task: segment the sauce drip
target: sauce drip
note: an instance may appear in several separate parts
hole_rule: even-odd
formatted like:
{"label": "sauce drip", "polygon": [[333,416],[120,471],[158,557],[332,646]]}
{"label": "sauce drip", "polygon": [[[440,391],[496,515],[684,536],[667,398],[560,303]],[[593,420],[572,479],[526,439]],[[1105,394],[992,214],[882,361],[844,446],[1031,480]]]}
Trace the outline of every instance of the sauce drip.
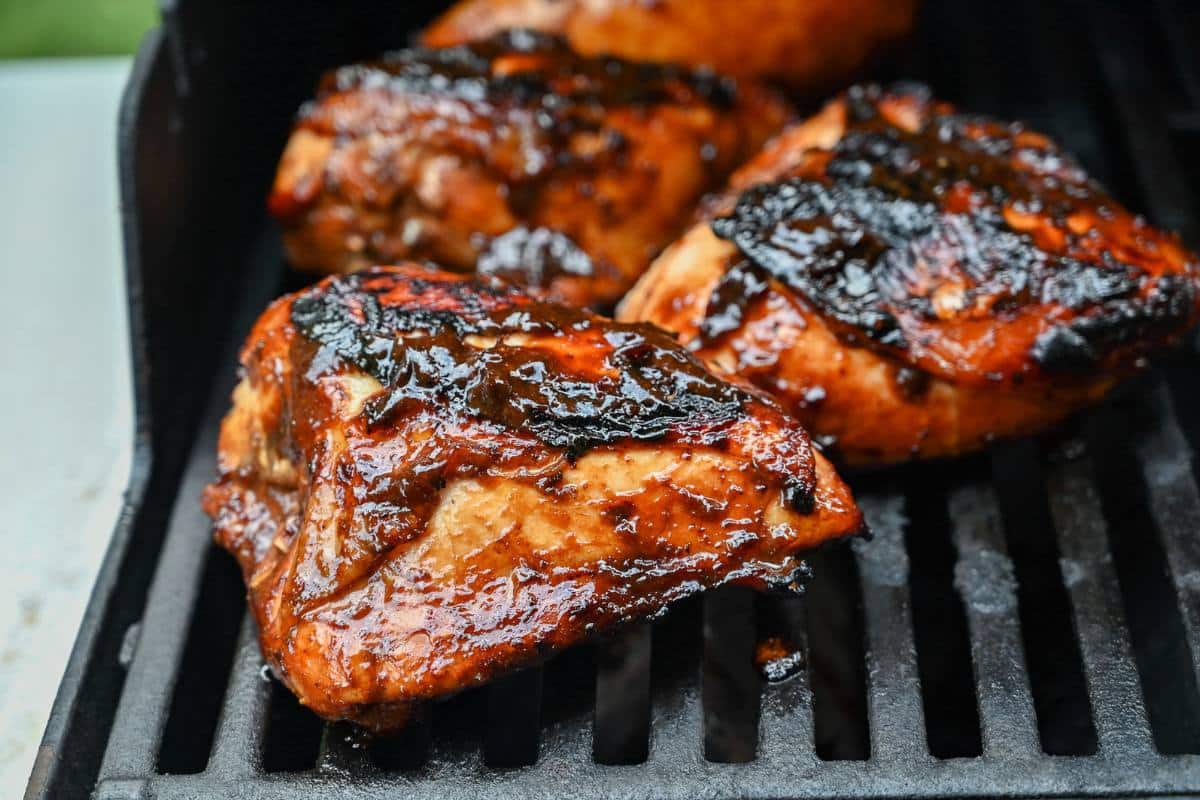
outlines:
{"label": "sauce drip", "polygon": [[807,667],[804,650],[781,636],[771,636],[756,643],[754,659],[755,664],[765,679],[770,682],[781,682],[798,674]]}

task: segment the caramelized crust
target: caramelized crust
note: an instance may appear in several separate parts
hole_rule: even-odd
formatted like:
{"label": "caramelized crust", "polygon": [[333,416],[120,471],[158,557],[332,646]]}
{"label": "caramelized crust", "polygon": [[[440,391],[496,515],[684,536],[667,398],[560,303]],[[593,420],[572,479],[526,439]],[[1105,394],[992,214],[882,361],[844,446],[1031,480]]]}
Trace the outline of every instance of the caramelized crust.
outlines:
{"label": "caramelized crust", "polygon": [[238,557],[261,632],[262,650],[275,672],[314,712],[380,729],[401,726],[415,703],[454,693],[546,656],[620,622],[659,613],[676,600],[715,585],[738,583],[763,588],[792,586],[801,567],[797,554],[830,538],[857,533],[863,524],[849,492],[798,425],[756,392],[714,377],[666,334],[648,325],[615,323],[587,313],[543,303],[496,282],[405,266],[373,268],[276,301],[258,321],[241,353],[245,372],[221,431],[218,480],[204,494],[219,543]]}
{"label": "caramelized crust", "polygon": [[980,446],[992,437],[1026,434],[1051,424],[1098,398],[1142,363],[1143,357],[1174,340],[1197,319],[1200,264],[1173,236],[1156,230],[1118,205],[1049,139],[1022,126],[959,113],[931,99],[924,87],[855,87],[808,122],[787,130],[731,178],[731,191],[709,203],[710,222],[700,224],[662,256],[622,305],[621,319],[647,319],[677,332],[701,356],[771,392],[850,463],[948,455]]}
{"label": "caramelized crust", "polygon": [[685,228],[701,195],[720,186],[731,171],[785,123],[786,107],[776,96],[750,85],[738,85],[707,72],[577,56],[561,39],[528,32],[508,32],[475,44],[443,50],[410,49],[332,72],[323,79],[314,102],[305,106],[281,160],[268,206],[282,224],[290,260],[301,269],[324,273],[347,273],[371,264],[406,259],[430,259],[450,269],[494,273],[572,304],[611,307],[662,248]]}
{"label": "caramelized crust", "polygon": [[528,28],[564,35],[576,50],[589,55],[611,54],[626,58],[711,67],[724,74],[782,83],[808,96],[842,86],[883,48],[904,37],[911,28],[918,0],[662,0],[462,0],[426,30],[422,41],[429,46],[442,47],[480,39],[507,28]]}

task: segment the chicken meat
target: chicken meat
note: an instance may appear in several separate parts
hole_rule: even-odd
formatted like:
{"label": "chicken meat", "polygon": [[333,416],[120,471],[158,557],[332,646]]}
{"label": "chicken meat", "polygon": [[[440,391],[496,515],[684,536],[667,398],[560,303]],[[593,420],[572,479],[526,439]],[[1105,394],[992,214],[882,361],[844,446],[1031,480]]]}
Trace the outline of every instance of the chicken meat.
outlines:
{"label": "chicken meat", "polygon": [[527,28],[564,35],[577,50],[588,55],[612,54],[626,58],[709,67],[728,75],[783,84],[804,96],[841,87],[882,51],[905,37],[912,27],[918,0],[655,0],[462,0],[427,29],[421,41],[432,46],[447,46],[484,38],[504,28]]}
{"label": "chicken meat", "polygon": [[376,731],[401,727],[416,705],[480,684],[625,621],[656,615],[681,598],[720,584],[791,588],[805,571],[798,554],[829,539],[858,533],[863,523],[849,491],[798,424],[758,391],[715,377],[667,334],[647,324],[624,324],[532,297],[494,278],[465,276],[405,264],[338,276],[275,302],[256,323],[242,351],[243,376],[219,435],[219,478],[205,492],[204,507],[214,520],[216,540],[237,558],[245,578],[266,661],[308,708],[329,719],[349,719]]}
{"label": "chicken meat", "polygon": [[1051,139],[1021,125],[958,112],[917,85],[854,87],[811,119],[786,130],[732,177],[730,190],[709,204],[709,219],[697,225],[660,257],[622,304],[619,319],[650,321],[672,330],[701,358],[770,392],[844,463],[871,464],[950,455],[981,447],[993,438],[1034,433],[1094,401],[1143,365],[1147,356],[1181,336],[1198,318],[1200,263],[1174,236],[1157,230],[1116,203]]}
{"label": "chicken meat", "polygon": [[325,75],[314,101],[304,107],[282,156],[268,205],[281,224],[290,261],[301,270],[343,274],[369,265],[409,259],[434,261],[445,268],[496,274],[574,305],[611,308],[661,249],[685,230],[703,193],[720,188],[731,172],[785,124],[789,107],[772,92],[702,71],[577,55],[558,37],[513,30],[470,45],[438,50],[415,48],[393,53],[374,63],[347,66]]}

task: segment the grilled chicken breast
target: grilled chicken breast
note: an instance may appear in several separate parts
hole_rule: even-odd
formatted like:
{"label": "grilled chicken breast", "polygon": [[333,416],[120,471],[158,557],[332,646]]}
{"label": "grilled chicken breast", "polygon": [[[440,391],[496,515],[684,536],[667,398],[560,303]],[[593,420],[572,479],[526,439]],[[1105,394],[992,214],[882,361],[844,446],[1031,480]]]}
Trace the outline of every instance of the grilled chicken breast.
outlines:
{"label": "grilled chicken breast", "polygon": [[828,539],[858,532],[863,524],[848,490],[799,426],[762,395],[715,377],[665,333],[644,324],[619,324],[580,310],[544,303],[494,280],[399,265],[338,277],[275,302],[257,322],[241,353],[245,371],[220,434],[219,477],[203,497],[219,543],[239,559],[260,628],[263,653],[278,676],[316,713],[382,730],[402,725],[414,703],[451,694],[543,657],[617,623],[658,613],[680,598],[720,584],[787,587],[797,578],[798,554]]}
{"label": "grilled chicken breast", "polygon": [[1144,363],[1144,357],[1178,337],[1197,320],[1200,263],[1174,236],[1156,230],[1114,202],[1054,141],[1022,126],[957,112],[919,86],[856,87],[811,119],[784,132],[732,178],[730,191],[710,205],[712,221],[699,224],[661,256],[623,303],[620,319],[652,321],[671,330],[708,362],[770,391],[847,464],[894,462],[918,456],[946,456],[979,447],[994,437],[1026,434],[1047,427],[1095,400]]}
{"label": "grilled chicken breast", "polygon": [[283,154],[268,205],[282,225],[289,258],[296,267],[321,273],[346,273],[371,264],[406,259],[430,259],[450,269],[498,274],[572,304],[611,308],[659,252],[685,229],[702,194],[720,187],[732,171],[784,125],[788,108],[770,92],[700,71],[578,56],[559,38],[527,32],[507,32],[475,44],[442,50],[410,49],[327,74],[314,101],[305,106]]}
{"label": "grilled chicken breast", "polygon": [[904,37],[912,27],[918,0],[654,0],[462,0],[427,29],[421,41],[431,46],[442,47],[484,38],[506,28],[529,28],[563,35],[578,51],[590,55],[612,54],[625,58],[711,67],[724,74],[780,83],[808,95],[842,86],[882,49]]}

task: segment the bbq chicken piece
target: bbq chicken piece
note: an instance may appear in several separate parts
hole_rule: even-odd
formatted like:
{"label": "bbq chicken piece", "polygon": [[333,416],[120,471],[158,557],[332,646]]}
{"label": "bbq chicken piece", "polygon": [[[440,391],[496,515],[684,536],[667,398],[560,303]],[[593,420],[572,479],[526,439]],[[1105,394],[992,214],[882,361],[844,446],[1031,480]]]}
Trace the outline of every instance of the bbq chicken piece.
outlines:
{"label": "bbq chicken piece", "polygon": [[304,108],[284,152],[268,204],[282,225],[290,261],[298,268],[321,273],[346,273],[372,264],[406,259],[431,260],[451,269],[497,274],[571,304],[610,308],[646,268],[655,255],[687,228],[701,195],[716,188],[786,122],[787,106],[774,94],[751,85],[739,85],[708,72],[577,55],[559,38],[519,31],[503,33],[477,44],[441,50],[412,49],[390,54],[378,62],[345,67],[324,76],[315,101]]}
{"label": "bbq chicken piece", "polygon": [[1200,263],[1174,236],[1156,230],[1112,200],[1053,141],[1018,124],[958,113],[917,86],[854,88],[806,123],[788,129],[732,178],[731,191],[711,206],[712,221],[699,224],[661,256],[624,302],[618,318],[651,321],[676,332],[701,358],[770,392],[846,464],[865,464],[950,455],[981,447],[994,437],[1033,434],[1095,400],[1144,364],[1146,355],[1176,339],[1198,319]]}
{"label": "bbq chicken piece", "polygon": [[580,52],[590,55],[611,54],[625,58],[710,67],[724,74],[779,83],[808,96],[842,86],[878,54],[906,36],[912,27],[918,0],[654,0],[462,0],[427,29],[421,41],[430,46],[442,47],[480,39],[506,28],[528,28],[562,35]]}
{"label": "bbq chicken piece", "polygon": [[500,282],[401,265],[337,277],[275,302],[258,321],[242,351],[244,374],[219,437],[219,478],[203,497],[219,543],[236,555],[244,573],[267,661],[304,704],[325,718],[348,718],[377,731],[401,726],[415,703],[451,694],[537,660],[618,623],[657,614],[682,597],[722,584],[788,588],[804,570],[797,554],[824,541],[860,531],[863,523],[849,491],[799,426],[763,395],[713,376],[667,334],[647,324],[625,324],[535,299]]}

